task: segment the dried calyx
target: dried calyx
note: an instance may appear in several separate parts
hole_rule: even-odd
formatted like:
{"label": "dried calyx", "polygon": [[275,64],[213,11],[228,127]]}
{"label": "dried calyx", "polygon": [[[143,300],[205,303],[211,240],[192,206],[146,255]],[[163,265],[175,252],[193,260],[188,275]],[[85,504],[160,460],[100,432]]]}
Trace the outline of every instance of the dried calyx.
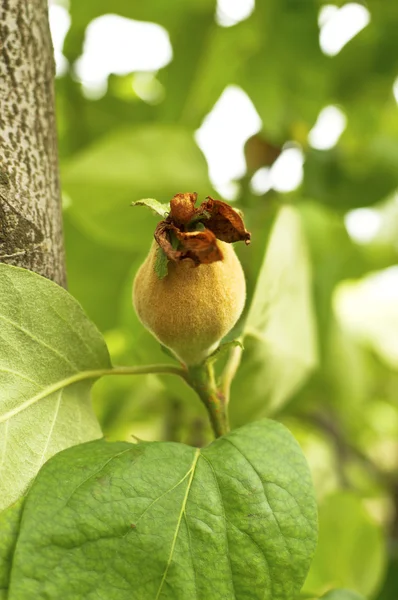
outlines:
{"label": "dried calyx", "polygon": [[170,212],[166,219],[160,222],[156,228],[154,236],[159,246],[169,260],[176,262],[188,259],[192,260],[196,265],[203,264],[209,264],[223,259],[222,251],[216,239],[229,243],[240,241],[245,241],[246,245],[250,243],[250,234],[245,228],[242,218],[238,212],[224,202],[209,197],[196,209],[197,193],[179,193],[174,196],[170,203]]}

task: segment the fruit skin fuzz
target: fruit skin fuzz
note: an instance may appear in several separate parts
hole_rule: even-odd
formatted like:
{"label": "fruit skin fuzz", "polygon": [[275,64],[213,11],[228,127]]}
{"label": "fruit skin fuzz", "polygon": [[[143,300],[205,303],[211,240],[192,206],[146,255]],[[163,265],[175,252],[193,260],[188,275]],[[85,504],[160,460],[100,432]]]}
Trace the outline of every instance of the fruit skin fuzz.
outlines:
{"label": "fruit skin fuzz", "polygon": [[160,280],[156,274],[155,265],[158,244],[154,241],[147,257],[137,273],[133,286],[133,304],[140,320],[164,346],[168,347],[180,361],[189,366],[197,365],[203,362],[218,346],[223,337],[232,329],[243,311],[246,295],[245,279],[242,267],[231,244],[216,240],[224,258],[211,263],[195,266],[192,260],[185,260],[169,263],[167,276]]}

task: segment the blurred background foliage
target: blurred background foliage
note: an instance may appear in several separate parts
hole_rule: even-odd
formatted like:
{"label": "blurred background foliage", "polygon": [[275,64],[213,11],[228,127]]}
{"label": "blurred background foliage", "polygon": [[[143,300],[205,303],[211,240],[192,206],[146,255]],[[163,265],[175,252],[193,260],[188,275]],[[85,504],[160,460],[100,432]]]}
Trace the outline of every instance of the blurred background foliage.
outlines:
{"label": "blurred background foliage", "polygon": [[[247,276],[248,298],[246,313],[231,337],[243,336],[245,351],[232,388],[230,414],[233,427],[265,415],[282,421],[298,439],[310,463],[319,502],[321,539],[302,597],[319,597],[333,587],[348,588],[372,600],[397,600],[398,596],[398,180],[398,3],[393,0],[371,0],[355,2],[312,0],[78,0],[50,2],[50,20],[57,66],[56,93],[69,288],[105,336],[115,364],[138,364],[172,361],[139,323],[131,307],[131,282],[151,243],[156,216],[128,204],[144,196],[167,202],[176,192],[197,191],[202,201],[208,195],[231,201],[242,209],[253,240],[250,247],[236,246]],[[207,417],[197,398],[183,383],[172,378],[151,376],[136,378],[107,378],[94,387],[95,408],[108,439],[167,439],[202,445],[212,439]]]}

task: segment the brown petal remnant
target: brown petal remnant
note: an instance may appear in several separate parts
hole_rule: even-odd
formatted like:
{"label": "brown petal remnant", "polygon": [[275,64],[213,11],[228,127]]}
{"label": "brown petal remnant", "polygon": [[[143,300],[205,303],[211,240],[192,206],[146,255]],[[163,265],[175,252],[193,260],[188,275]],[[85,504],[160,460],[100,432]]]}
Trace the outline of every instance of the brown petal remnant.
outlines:
{"label": "brown petal remnant", "polygon": [[223,259],[223,254],[217,243],[217,239],[213,232],[208,229],[204,229],[203,231],[183,232],[175,230],[175,234],[183,249],[181,259],[188,258],[192,259],[197,265],[202,264],[209,264]]}
{"label": "brown petal remnant", "polygon": [[168,217],[157,225],[154,236],[156,241],[169,260],[176,262],[188,259],[192,260],[195,266],[202,264],[209,264],[223,259],[223,254],[216,239],[230,243],[244,240],[246,244],[250,244],[250,234],[245,228],[241,215],[226,203],[208,197],[199,208],[195,208],[197,193],[179,193],[174,196],[170,203],[170,213]]}
{"label": "brown petal remnant", "polygon": [[197,209],[195,209],[195,204],[197,200],[197,193],[180,193],[176,194],[170,202],[170,214],[172,219],[175,224],[180,224],[185,225],[189,223],[194,215]]}
{"label": "brown petal remnant", "polygon": [[245,228],[243,220],[239,213],[229,205],[221,201],[215,200],[208,196],[201,206],[198,211],[210,214],[210,216],[205,223],[205,227],[213,231],[217,238],[223,241],[230,243],[241,241],[245,241],[246,245],[250,243],[251,234]]}

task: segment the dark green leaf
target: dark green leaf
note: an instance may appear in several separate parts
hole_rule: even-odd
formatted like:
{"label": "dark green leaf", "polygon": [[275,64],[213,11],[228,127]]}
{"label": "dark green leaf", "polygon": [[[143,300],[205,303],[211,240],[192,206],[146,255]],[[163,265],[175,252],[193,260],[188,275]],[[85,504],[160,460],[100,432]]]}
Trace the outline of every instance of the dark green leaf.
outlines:
{"label": "dark green leaf", "polygon": [[154,267],[156,274],[159,279],[162,279],[167,276],[168,272],[168,258],[162,248],[158,246],[156,249],[156,258]]}
{"label": "dark green leaf", "polygon": [[24,500],[20,499],[16,503],[0,513],[0,596],[0,600],[7,600],[10,574],[12,565],[12,559],[18,535]]}

